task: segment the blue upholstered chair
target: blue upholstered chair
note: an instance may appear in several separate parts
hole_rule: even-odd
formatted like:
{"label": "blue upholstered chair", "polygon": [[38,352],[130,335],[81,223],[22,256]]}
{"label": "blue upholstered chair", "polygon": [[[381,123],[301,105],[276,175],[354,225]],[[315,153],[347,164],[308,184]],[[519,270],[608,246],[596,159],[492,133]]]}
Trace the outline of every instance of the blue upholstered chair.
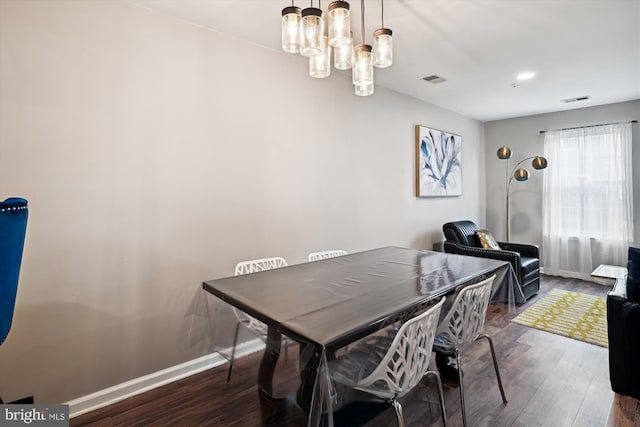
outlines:
{"label": "blue upholstered chair", "polygon": [[[0,203],[0,346],[5,340],[11,327],[14,309],[23,250],[28,216],[27,200],[20,198],[10,198]],[[33,403],[33,398],[26,398],[12,403]]]}

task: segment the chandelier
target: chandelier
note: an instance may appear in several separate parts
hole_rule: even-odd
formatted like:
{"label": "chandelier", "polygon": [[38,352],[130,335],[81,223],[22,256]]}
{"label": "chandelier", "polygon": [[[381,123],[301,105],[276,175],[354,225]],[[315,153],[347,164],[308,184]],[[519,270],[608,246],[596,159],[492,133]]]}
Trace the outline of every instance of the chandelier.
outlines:
{"label": "chandelier", "polygon": [[354,45],[353,33],[351,29],[351,19],[350,6],[347,1],[334,1],[328,4],[328,19],[324,20],[320,0],[316,9],[312,0],[310,7],[303,9],[295,6],[292,0],[292,4],[282,9],[282,49],[288,53],[298,53],[309,59],[309,75],[315,78],[325,78],[330,76],[332,52],[334,67],[339,70],[352,69],[352,79],[355,89],[355,94],[359,96],[368,96],[374,94],[374,75],[373,68],[387,68],[393,64],[393,48],[392,31],[384,26],[384,0],[381,0],[381,27],[373,32],[373,46],[365,43],[365,19],[364,0],[361,0],[360,44]]}

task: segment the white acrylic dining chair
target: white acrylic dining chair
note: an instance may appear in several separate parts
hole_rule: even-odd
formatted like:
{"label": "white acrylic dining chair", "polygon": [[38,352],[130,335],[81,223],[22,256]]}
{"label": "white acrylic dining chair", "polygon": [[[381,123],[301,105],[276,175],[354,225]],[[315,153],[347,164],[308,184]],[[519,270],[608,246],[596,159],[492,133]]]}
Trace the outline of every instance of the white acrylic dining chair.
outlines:
{"label": "white acrylic dining chair", "polygon": [[442,297],[439,302],[421,314],[405,322],[397,331],[390,329],[387,334],[371,336],[354,345],[348,352],[329,363],[329,370],[333,379],[337,382],[372,395],[389,402],[395,410],[398,427],[404,427],[404,422],[401,405],[398,400],[414,388],[426,374],[436,377],[443,423],[447,424],[442,385],[438,372],[429,370],[432,347],[440,313],[445,297]]}
{"label": "white acrylic dining chair", "polygon": [[460,348],[466,344],[473,342],[480,338],[486,338],[489,343],[499,387],[503,402],[507,403],[499,371],[493,343],[490,337],[482,333],[485,321],[487,309],[495,276],[494,275],[476,284],[464,287],[460,290],[447,314],[438,327],[434,343],[434,350],[445,354],[454,355],[456,359],[459,383],[463,425],[467,425],[464,394],[463,373],[460,355]]}
{"label": "white acrylic dining chair", "polygon": [[336,257],[339,256],[347,255],[348,253],[346,251],[342,250],[328,250],[326,251],[314,252],[309,254],[308,259],[309,262]]}
{"label": "white acrylic dining chair", "polygon": [[[234,307],[233,311],[238,321],[236,327],[227,379],[227,383],[230,383],[231,374],[235,357],[236,348],[240,326],[243,325],[250,331],[264,342],[266,342],[268,329],[267,325],[251,316]],[[267,258],[244,261],[236,264],[235,271],[235,276],[269,270],[287,266],[287,262],[282,257]],[[287,342],[286,337],[283,337],[283,342],[285,345],[285,358],[287,357],[286,346]]]}

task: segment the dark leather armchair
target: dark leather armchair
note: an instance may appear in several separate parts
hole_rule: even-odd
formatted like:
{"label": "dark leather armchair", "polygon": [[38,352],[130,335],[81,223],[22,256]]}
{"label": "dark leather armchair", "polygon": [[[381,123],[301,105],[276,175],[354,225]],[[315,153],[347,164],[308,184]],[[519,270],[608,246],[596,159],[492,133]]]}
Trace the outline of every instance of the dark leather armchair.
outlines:
{"label": "dark leather armchair", "polygon": [[502,242],[498,242],[501,250],[482,248],[475,234],[479,229],[472,221],[464,220],[447,223],[443,225],[443,232],[446,240],[443,245],[446,253],[466,255],[500,260],[509,262],[512,266],[520,287],[526,299],[528,299],[539,291],[539,248],[535,245]]}
{"label": "dark leather armchair", "polygon": [[611,387],[614,392],[640,399],[640,336],[637,332],[640,328],[640,248],[629,248],[628,273],[626,279],[617,279],[614,289],[607,294],[607,315],[609,354],[609,367]]}

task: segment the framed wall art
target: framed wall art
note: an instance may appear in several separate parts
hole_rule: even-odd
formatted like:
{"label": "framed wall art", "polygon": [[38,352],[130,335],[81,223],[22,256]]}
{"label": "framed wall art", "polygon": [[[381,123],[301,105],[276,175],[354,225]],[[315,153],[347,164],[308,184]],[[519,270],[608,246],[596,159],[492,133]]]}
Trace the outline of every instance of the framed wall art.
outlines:
{"label": "framed wall art", "polygon": [[416,197],[423,197],[461,196],[462,192],[461,149],[462,140],[461,136],[419,125],[415,125],[416,151]]}

